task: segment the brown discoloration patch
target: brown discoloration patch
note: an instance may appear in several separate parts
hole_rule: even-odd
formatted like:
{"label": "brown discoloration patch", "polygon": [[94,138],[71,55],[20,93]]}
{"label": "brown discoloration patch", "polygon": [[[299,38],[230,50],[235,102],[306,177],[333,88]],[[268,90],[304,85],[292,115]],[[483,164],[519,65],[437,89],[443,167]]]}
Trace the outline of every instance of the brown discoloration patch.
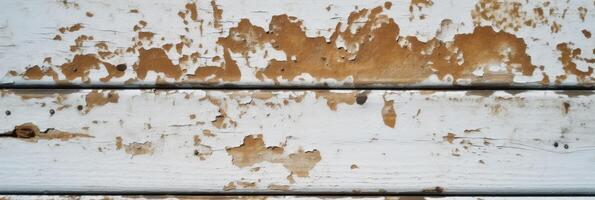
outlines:
{"label": "brown discoloration patch", "polygon": [[203,130],[203,135],[204,135],[208,137],[215,137],[216,135],[211,132],[213,131],[209,130]]}
{"label": "brown discoloration patch", "polygon": [[266,147],[262,135],[255,136],[249,135],[244,138],[243,144],[237,147],[230,148],[226,148],[227,153],[232,156],[232,163],[239,167],[249,167],[261,162],[280,163],[293,174],[299,177],[307,177],[310,171],[321,159],[320,152],[316,150],[310,151],[304,151],[301,149],[296,152],[285,156],[283,147],[273,146]]}
{"label": "brown discoloration patch", "polygon": [[352,164],[350,167],[350,169],[354,170],[355,169],[359,169],[359,166],[355,165],[357,164]]}
{"label": "brown discoloration patch", "polygon": [[389,127],[394,128],[396,124],[397,115],[396,114],[394,107],[394,100],[388,100],[390,101],[385,100],[384,103],[384,105],[381,112],[384,124]]}
{"label": "brown discoloration patch", "polygon": [[568,114],[570,110],[570,103],[566,102],[563,102],[563,108],[564,114]]}
{"label": "brown discoloration patch", "polygon": [[255,164],[267,161],[269,162],[276,163],[282,162],[283,158],[284,149],[281,147],[272,146],[270,147],[266,147],[262,138],[262,134],[255,137],[253,135],[249,135],[244,138],[243,144],[237,147],[230,148],[226,148],[227,153],[232,156],[232,160],[233,164],[239,167],[249,167]]}
{"label": "brown discoloration patch", "polygon": [[580,19],[584,22],[587,15],[588,10],[584,7],[580,6],[582,7],[577,8],[577,11],[578,9]]}
{"label": "brown discoloration patch", "polygon": [[133,66],[138,78],[144,80],[146,76],[148,71],[160,72],[165,74],[166,77],[178,79],[183,75],[183,70],[178,66],[173,64],[163,49],[159,48],[152,48],[147,50],[142,47],[139,51],[138,62]]}
{"label": "brown discoloration patch", "polygon": [[457,136],[453,133],[447,133],[447,135],[442,137],[444,138],[443,139],[451,144],[453,144],[453,142],[456,137]]}
{"label": "brown discoloration patch", "polygon": [[190,13],[190,18],[194,21],[198,21],[198,10],[196,5],[193,1],[192,3],[187,3],[185,6],[185,7]]}
{"label": "brown discoloration patch", "polygon": [[471,15],[476,26],[478,26],[483,22],[487,22],[496,28],[501,29],[517,31],[524,27],[529,27],[534,28],[538,25],[550,26],[553,33],[558,32],[560,28],[560,25],[556,23],[555,18],[562,19],[564,15],[560,16],[552,13],[561,12],[558,7],[550,7],[549,15],[546,15],[542,7],[536,7],[531,10],[529,9],[522,9],[528,7],[527,2],[518,1],[486,0],[481,0],[476,3],[475,8],[471,13]]}
{"label": "brown discoloration patch", "polygon": [[83,46],[84,42],[89,41],[94,39],[93,36],[81,35],[75,39],[75,44],[70,46],[70,51],[74,53],[81,52],[81,50]]}
{"label": "brown discoloration patch", "polygon": [[58,29],[60,33],[64,34],[65,33],[68,31],[69,32],[74,32],[78,31],[83,28],[85,27],[80,23],[76,23],[78,24],[75,24],[69,27],[62,27]]}
{"label": "brown discoloration patch", "polygon": [[[411,12],[413,12],[414,8],[418,7],[417,8],[418,10],[422,10],[420,9],[425,8],[432,6],[433,5],[433,1],[431,0],[412,0],[410,1],[409,10]],[[390,9],[390,7],[389,7],[386,9]]]}
{"label": "brown discoloration patch", "polygon": [[86,16],[88,17],[92,17],[95,15],[91,12],[86,12]]}
{"label": "brown discoloration patch", "polygon": [[155,34],[152,32],[144,32],[140,31],[142,32],[138,32],[138,39],[143,40],[152,40],[152,38],[153,38]]}
{"label": "brown discoloration patch", "polygon": [[230,53],[224,49],[224,63],[219,67],[213,66],[199,67],[195,70],[194,75],[191,79],[198,79],[208,83],[216,83],[221,81],[226,82],[232,82],[239,81],[241,77],[241,73],[239,67],[236,62],[236,61],[232,59]]}
{"label": "brown discoloration patch", "polygon": [[222,188],[224,189],[222,190],[226,191],[235,190],[237,188],[234,182],[230,182]]}
{"label": "brown discoloration patch", "polygon": [[90,138],[94,137],[87,134],[76,133],[72,133],[56,130],[51,128],[46,130],[42,132],[35,124],[31,123],[24,123],[15,127],[11,132],[0,134],[0,137],[10,137],[22,139],[32,142],[36,142],[39,140],[56,140],[67,141],[71,139],[78,138]]}
{"label": "brown discoloration patch", "polygon": [[342,103],[350,105],[353,105],[356,101],[357,95],[359,95],[355,92],[345,93],[336,92],[332,92],[327,90],[318,90],[320,91],[315,91],[317,99],[321,97],[325,99],[329,108],[334,111],[338,110],[337,109],[337,105]]}
{"label": "brown discoloration patch", "polygon": [[384,4],[384,8],[387,9],[391,9],[392,7],[392,2],[388,1],[387,0]]}
{"label": "brown discoloration patch", "polygon": [[[513,72],[518,71],[525,75],[532,75],[535,67],[531,64],[529,55],[526,54],[526,45],[523,40],[505,32],[496,32],[490,27],[476,27],[473,33],[455,35],[455,42],[445,42],[435,39],[423,42],[414,37],[399,37],[399,27],[393,20],[382,14],[382,6],[369,10],[365,9],[352,13],[348,19],[346,31],[341,31],[339,23],[329,42],[323,37],[307,37],[300,21],[295,18],[285,15],[273,16],[268,31],[251,24],[248,20],[244,19],[234,28],[230,29],[230,34],[225,38],[220,38],[218,44],[232,52],[244,55],[263,47],[264,44],[269,44],[275,49],[284,52],[287,56],[285,61],[272,59],[266,68],[257,70],[256,77],[261,80],[271,79],[279,84],[279,79],[294,80],[305,72],[320,82],[324,79],[347,80],[352,77],[354,85],[363,85],[375,83],[419,83],[435,73],[441,80],[451,74],[453,83],[462,78],[470,79],[475,83],[495,81],[507,83],[511,83]],[[497,72],[485,71],[485,76],[475,76],[471,73],[478,68],[501,64],[506,65],[506,70]],[[354,34],[349,30],[360,19],[367,20]],[[344,41],[346,48],[338,48],[338,40]],[[483,48],[488,45],[495,48]]]}
{"label": "brown discoloration patch", "polygon": [[117,103],[119,98],[118,92],[114,91],[110,91],[106,93],[105,91],[100,92],[96,90],[93,90],[93,91],[87,94],[85,98],[86,104],[86,108],[85,112],[87,113],[95,107],[97,106],[101,106],[105,105],[109,103]]}
{"label": "brown discoloration patch", "polygon": [[116,150],[119,150],[123,148],[123,141],[122,137],[118,136],[117,138],[116,136],[116,141],[115,146],[116,144]]}
{"label": "brown discoloration patch", "polygon": [[125,152],[133,156],[142,155],[148,155],[153,154],[154,150],[154,148],[151,142],[137,143],[139,142],[134,142],[132,143],[131,143],[123,145]]}
{"label": "brown discoloration patch", "polygon": [[28,80],[40,80],[44,77],[46,76],[53,77],[51,78],[55,81],[58,81],[59,79],[58,74],[52,69],[54,68],[48,67],[43,69],[40,67],[36,65],[35,66],[28,68],[27,69],[23,75],[24,78]]}
{"label": "brown discoloration patch", "polygon": [[[595,62],[595,59],[588,59],[581,57],[582,51],[578,48],[573,49],[569,43],[561,43],[556,46],[557,50],[561,53],[560,57],[558,59],[563,65],[564,71],[568,74],[573,74],[577,76],[578,81],[588,81],[589,79],[593,80],[591,76],[593,73],[593,67],[589,66],[587,71],[582,71],[578,69],[575,60],[581,60],[591,64]],[[566,76],[558,76],[556,82],[559,83],[566,78]]]}
{"label": "brown discoloration patch", "polygon": [[275,184],[272,184],[268,185],[267,189],[271,190],[284,191],[290,191],[290,186],[288,185],[281,185]]}
{"label": "brown discoloration patch", "polygon": [[223,10],[218,7],[215,0],[212,0],[211,3],[212,8],[213,12],[213,24],[214,28],[218,29],[221,28],[221,24],[220,22],[222,18],[222,14]]}
{"label": "brown discoloration patch", "polygon": [[580,32],[582,32],[585,38],[590,39],[592,35],[590,31],[584,29]]}
{"label": "brown discoloration patch", "polygon": [[122,77],[124,74],[124,72],[117,70],[115,66],[109,63],[101,61],[95,54],[85,54],[83,55],[75,55],[73,61],[65,63],[60,66],[62,74],[69,80],[73,80],[79,78],[85,82],[89,81],[88,76],[91,70],[99,70],[100,66],[104,66],[108,73],[108,76],[99,79],[103,82],[108,82],[111,78],[116,77]]}

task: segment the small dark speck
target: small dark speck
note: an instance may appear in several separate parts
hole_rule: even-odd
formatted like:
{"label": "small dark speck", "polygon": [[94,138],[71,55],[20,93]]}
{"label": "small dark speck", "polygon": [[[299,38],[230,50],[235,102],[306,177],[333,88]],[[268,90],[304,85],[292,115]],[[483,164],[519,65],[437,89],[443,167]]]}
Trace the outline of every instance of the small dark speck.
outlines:
{"label": "small dark speck", "polygon": [[564,149],[568,149],[569,147],[568,143],[567,145],[566,143],[564,146]]}
{"label": "small dark speck", "polygon": [[362,94],[358,94],[356,98],[356,103],[360,105],[362,105],[366,102],[368,97],[366,96],[368,95]]}
{"label": "small dark speck", "polygon": [[557,148],[559,145],[556,141],[554,144],[554,148],[555,146]]}
{"label": "small dark speck", "polygon": [[11,113],[8,109],[6,112],[5,110],[5,114],[8,116],[12,114]]}
{"label": "small dark speck", "polygon": [[197,156],[199,155],[199,151],[198,150],[194,150],[194,155]]}
{"label": "small dark speck", "polygon": [[83,106],[82,105],[78,105],[77,108],[79,110],[83,110]]}
{"label": "small dark speck", "polygon": [[125,71],[127,68],[128,67],[124,64],[118,64],[116,67],[117,70],[120,71]]}
{"label": "small dark speck", "polygon": [[55,110],[54,109],[50,109],[49,111],[50,115],[54,115],[55,114]]}

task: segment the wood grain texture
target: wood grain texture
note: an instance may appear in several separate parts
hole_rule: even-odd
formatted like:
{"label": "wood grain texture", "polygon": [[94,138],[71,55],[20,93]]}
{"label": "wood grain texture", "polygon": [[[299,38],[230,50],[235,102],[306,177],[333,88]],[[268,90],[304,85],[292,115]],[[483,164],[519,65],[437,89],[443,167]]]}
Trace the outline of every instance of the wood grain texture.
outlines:
{"label": "wood grain texture", "polygon": [[30,1],[1,1],[0,6],[5,8],[0,14],[0,83],[4,87],[69,85],[131,87],[153,87],[157,86],[178,87],[215,87],[232,86],[255,87],[436,87],[468,86],[533,88],[554,88],[563,86],[592,88],[595,82],[593,71],[595,43],[591,35],[593,28],[593,2],[588,0],[550,1],[494,0],[449,0],[341,1],[264,0],[260,1],[236,0],[190,1],[182,0],[164,1],[52,1],[34,0]]}
{"label": "wood grain texture", "polygon": [[406,192],[436,194],[593,194],[595,186],[595,133],[595,97],[592,91],[390,91],[383,90],[363,91],[342,90],[338,91],[212,90],[2,90],[0,100],[0,133],[0,192],[246,192],[317,193],[333,192],[356,193]]}

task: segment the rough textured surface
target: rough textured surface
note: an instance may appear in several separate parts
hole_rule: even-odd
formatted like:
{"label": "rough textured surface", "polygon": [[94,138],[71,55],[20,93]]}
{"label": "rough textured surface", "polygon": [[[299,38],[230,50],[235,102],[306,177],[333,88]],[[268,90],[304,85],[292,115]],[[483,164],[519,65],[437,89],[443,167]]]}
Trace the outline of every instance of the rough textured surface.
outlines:
{"label": "rough textured surface", "polygon": [[[324,90],[320,91],[302,90],[281,91],[273,90],[51,90],[1,90],[0,140],[0,192],[17,191],[37,192],[84,191],[222,192],[335,192],[356,193],[407,192],[435,194],[468,193],[577,193],[588,194],[595,185],[593,166],[595,96],[593,91],[450,91]],[[88,102],[105,102],[88,106]]]}
{"label": "rough textured surface", "polygon": [[98,85],[211,87],[232,85],[273,87],[278,86],[369,87],[503,86],[528,88],[570,86],[593,87],[595,82],[593,71],[595,43],[591,37],[595,4],[588,0],[553,1],[461,0],[455,4],[448,1],[414,0],[374,1],[329,1],[267,0],[256,2],[241,0],[182,1],[145,1],[141,3],[127,0],[109,4],[93,1],[51,2],[37,1],[3,1],[2,6],[10,9],[0,15],[0,48],[0,83],[11,85]]}

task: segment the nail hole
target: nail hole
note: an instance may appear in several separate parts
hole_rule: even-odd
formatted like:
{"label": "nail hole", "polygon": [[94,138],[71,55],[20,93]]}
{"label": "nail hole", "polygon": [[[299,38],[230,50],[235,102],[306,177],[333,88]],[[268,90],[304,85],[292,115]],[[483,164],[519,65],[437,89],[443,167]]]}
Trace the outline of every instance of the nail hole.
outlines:
{"label": "nail hole", "polygon": [[49,111],[50,115],[54,115],[55,114],[55,110],[54,109],[50,109]]}
{"label": "nail hole", "polygon": [[124,64],[120,64],[116,66],[116,69],[119,71],[125,71],[127,68],[128,67]]}
{"label": "nail hole", "polygon": [[564,146],[564,149],[568,149],[569,147],[568,143],[567,145],[566,143]]}
{"label": "nail hole", "polygon": [[557,148],[559,145],[556,141],[554,144],[554,148],[555,146]]}
{"label": "nail hole", "polygon": [[83,106],[82,105],[78,105],[77,108],[79,111],[82,110],[83,110]]}
{"label": "nail hole", "polygon": [[7,116],[11,115],[11,112],[8,110],[6,110],[5,113]]}

